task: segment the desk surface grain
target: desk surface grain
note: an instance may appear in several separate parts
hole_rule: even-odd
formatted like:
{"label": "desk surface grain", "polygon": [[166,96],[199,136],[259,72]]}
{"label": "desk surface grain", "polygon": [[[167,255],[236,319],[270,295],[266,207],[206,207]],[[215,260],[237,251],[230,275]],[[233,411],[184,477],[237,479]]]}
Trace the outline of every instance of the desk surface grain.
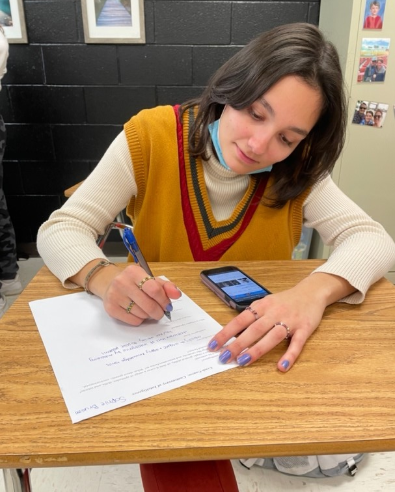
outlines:
{"label": "desk surface grain", "polygon": [[[250,367],[234,369],[78,423],[72,424],[28,304],[31,300],[69,294],[44,266],[0,322],[0,468],[38,467],[173,461],[358,452],[395,451],[395,348],[393,343],[395,326],[395,287],[385,279],[380,280],[370,290],[364,303],[360,305],[335,304],[327,308],[324,318],[292,370],[284,374],[276,370],[276,362],[286,347],[282,344]],[[202,269],[216,266],[220,263],[151,263],[154,274],[167,276],[222,325],[236,315],[200,282],[199,273]],[[274,262],[233,262],[273,292],[289,288],[312,271],[321,260]]]}

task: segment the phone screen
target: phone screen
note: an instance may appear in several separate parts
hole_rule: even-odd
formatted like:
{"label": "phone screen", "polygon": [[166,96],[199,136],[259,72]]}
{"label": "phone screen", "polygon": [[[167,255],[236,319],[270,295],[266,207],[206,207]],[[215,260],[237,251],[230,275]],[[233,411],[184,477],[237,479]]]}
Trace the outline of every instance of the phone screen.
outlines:
{"label": "phone screen", "polygon": [[218,273],[208,273],[208,278],[213,282],[234,301],[239,304],[250,303],[254,300],[259,299],[270,293],[270,292],[263,288],[242,272],[238,270],[231,270]]}

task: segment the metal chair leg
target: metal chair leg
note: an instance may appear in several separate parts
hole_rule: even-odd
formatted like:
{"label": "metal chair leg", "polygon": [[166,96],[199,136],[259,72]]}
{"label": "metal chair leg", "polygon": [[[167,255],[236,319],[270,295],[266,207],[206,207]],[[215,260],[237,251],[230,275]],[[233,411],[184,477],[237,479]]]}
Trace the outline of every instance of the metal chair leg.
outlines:
{"label": "metal chair leg", "polygon": [[96,243],[102,250],[107,240],[110,233],[112,229],[117,229],[121,232],[121,237],[123,237],[122,233],[125,228],[129,228],[129,229],[133,230],[133,226],[120,222],[112,222],[107,226],[103,235],[98,236]]}

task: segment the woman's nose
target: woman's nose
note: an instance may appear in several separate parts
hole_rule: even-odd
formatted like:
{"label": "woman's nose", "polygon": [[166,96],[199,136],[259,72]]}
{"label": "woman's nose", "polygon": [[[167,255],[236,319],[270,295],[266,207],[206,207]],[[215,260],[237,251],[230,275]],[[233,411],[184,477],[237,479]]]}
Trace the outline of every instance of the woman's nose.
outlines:
{"label": "woman's nose", "polygon": [[260,131],[254,132],[250,137],[248,143],[249,146],[252,152],[256,155],[260,155],[265,153],[269,144],[271,138],[268,132],[262,132],[262,130]]}

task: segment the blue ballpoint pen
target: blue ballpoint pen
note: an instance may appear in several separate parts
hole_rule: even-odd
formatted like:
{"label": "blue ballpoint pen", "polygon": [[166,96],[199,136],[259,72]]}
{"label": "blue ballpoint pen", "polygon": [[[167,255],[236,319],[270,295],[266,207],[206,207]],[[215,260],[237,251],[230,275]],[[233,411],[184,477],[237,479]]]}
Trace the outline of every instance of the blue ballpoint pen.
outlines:
{"label": "blue ballpoint pen", "polygon": [[[125,228],[123,231],[123,241],[127,249],[133,257],[134,261],[140,265],[144,269],[148,275],[153,276],[153,274],[140,249],[136,239],[131,229]],[[171,316],[169,311],[165,310],[164,313],[169,320],[171,320]]]}

